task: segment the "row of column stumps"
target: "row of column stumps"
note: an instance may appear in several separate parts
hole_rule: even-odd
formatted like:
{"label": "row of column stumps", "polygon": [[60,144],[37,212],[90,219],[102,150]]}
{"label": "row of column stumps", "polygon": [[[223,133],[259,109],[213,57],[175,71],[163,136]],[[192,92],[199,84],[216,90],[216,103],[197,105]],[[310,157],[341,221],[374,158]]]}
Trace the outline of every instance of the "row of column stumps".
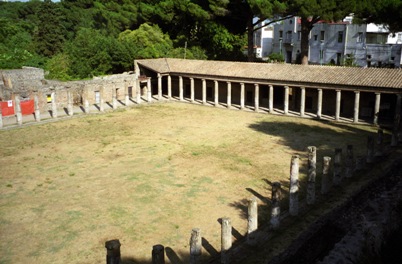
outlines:
{"label": "row of column stumps", "polygon": [[[344,178],[352,178],[354,171],[363,170],[366,165],[373,161],[375,155],[377,157],[382,155],[383,143],[383,130],[379,129],[377,133],[377,152],[375,152],[375,141],[372,135],[367,137],[367,155],[363,156],[358,156],[354,160],[353,145],[346,145],[345,159],[343,163],[345,169],[342,174],[342,148],[334,148],[332,185],[330,178],[331,157],[325,155],[322,159],[321,188],[320,193],[323,195],[327,194],[330,190],[331,185],[335,186],[339,186]],[[296,217],[299,213],[299,155],[294,155],[291,157],[290,170],[289,207],[289,214]],[[307,151],[308,167],[307,182],[306,205],[314,205],[316,201],[316,194],[315,185],[317,173],[317,150],[315,146],[308,146]],[[248,200],[248,221],[246,243],[251,246],[255,246],[258,242],[257,236],[258,224],[258,207],[257,198],[254,196]],[[275,231],[280,227],[281,217],[281,209],[280,204],[282,197],[281,182],[273,182],[271,192],[270,228]],[[228,253],[232,247],[232,225],[230,217],[224,217],[220,219],[221,225],[221,250],[220,263],[225,264],[230,263],[230,254]],[[190,264],[197,264],[201,263],[202,249],[202,241],[201,230],[198,228],[193,228],[191,232],[190,243]],[[120,260],[120,244],[118,240],[111,240],[106,242],[105,246],[107,249],[107,264],[118,264]],[[153,246],[152,253],[152,264],[165,264],[165,249],[163,245],[158,244]]]}
{"label": "row of column stumps", "polygon": [[[231,218],[225,217],[221,219],[221,263],[226,264],[230,263],[230,257],[228,252],[232,247],[232,229]],[[256,245],[255,233],[258,227],[258,213],[257,200],[254,195],[249,201],[248,214],[249,212],[248,221],[248,232],[247,243],[253,246]],[[190,245],[190,257],[189,264],[201,264],[202,248],[202,241],[201,230],[198,228],[192,228],[189,245]],[[119,264],[121,260],[120,247],[121,245],[118,239],[106,241],[105,246],[107,250],[106,261],[107,264]],[[158,244],[153,246],[152,251],[152,264],[165,264],[165,249],[163,245]]]}

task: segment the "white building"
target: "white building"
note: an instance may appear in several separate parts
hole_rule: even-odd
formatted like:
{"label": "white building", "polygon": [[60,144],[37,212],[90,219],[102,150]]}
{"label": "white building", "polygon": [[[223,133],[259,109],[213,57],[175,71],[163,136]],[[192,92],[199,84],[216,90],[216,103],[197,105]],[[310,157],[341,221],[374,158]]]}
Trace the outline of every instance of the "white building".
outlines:
{"label": "white building", "polygon": [[[316,64],[355,65],[362,67],[401,67],[402,61],[401,53],[402,47],[402,33],[392,34],[384,27],[372,24],[367,25],[352,24],[350,19],[345,19],[344,21],[336,23],[330,23],[320,22],[316,23],[310,33],[309,48],[309,64]],[[297,16],[274,25],[272,51],[276,53],[283,53],[286,63],[294,63],[300,52],[300,20]]]}
{"label": "white building", "polygon": [[263,24],[257,25],[263,27],[258,30],[254,33],[254,50],[256,58],[264,58],[268,57],[268,55],[272,53],[273,44],[273,34],[274,30],[273,26],[269,25],[270,26],[264,26],[264,25],[268,23],[268,21],[265,21],[261,23]]}

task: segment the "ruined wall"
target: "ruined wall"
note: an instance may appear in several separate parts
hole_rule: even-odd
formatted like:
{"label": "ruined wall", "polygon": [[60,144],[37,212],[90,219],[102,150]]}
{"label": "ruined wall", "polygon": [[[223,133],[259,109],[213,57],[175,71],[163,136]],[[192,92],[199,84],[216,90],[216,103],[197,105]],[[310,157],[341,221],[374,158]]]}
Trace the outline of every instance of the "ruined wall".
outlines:
{"label": "ruined wall", "polygon": [[25,98],[29,98],[31,91],[43,86],[42,80],[44,80],[44,70],[42,69],[30,67],[23,67],[22,69],[6,70],[0,70],[0,98],[3,100],[10,100],[13,93],[18,93],[21,97]]}
{"label": "ruined wall", "polygon": [[136,94],[134,76],[131,72],[127,73],[99,77],[95,77],[91,80],[62,82],[53,80],[46,80],[43,69],[29,67],[25,67],[21,69],[9,70],[0,70],[0,100],[12,100],[15,95],[19,95],[22,99],[33,99],[35,95],[38,95],[40,111],[45,112],[51,110],[50,98],[52,93],[56,92],[56,98],[57,108],[67,108],[67,98],[68,90],[72,92],[74,105],[82,105],[86,95],[90,105],[96,103],[96,92],[99,92],[103,87],[104,91],[104,98],[105,102],[112,102],[113,89],[117,89],[117,100],[124,100],[126,91],[130,86],[132,94]]}

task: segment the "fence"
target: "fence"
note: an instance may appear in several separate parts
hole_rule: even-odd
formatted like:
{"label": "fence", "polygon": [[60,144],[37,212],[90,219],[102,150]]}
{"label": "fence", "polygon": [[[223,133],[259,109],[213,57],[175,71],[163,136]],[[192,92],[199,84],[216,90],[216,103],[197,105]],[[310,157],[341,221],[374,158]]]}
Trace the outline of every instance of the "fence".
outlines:
{"label": "fence", "polygon": [[[351,178],[384,155],[385,149],[383,138],[383,130],[379,129],[377,135],[377,140],[372,136],[368,136],[366,155],[354,157],[353,145],[347,145],[344,153],[342,148],[335,148],[333,157],[326,156],[322,157],[322,168],[317,174],[317,150],[315,146],[311,146],[307,147],[307,182],[304,203],[306,206],[311,208],[317,202],[316,185],[316,179],[318,174],[321,176],[321,187],[319,193],[323,196],[329,192],[332,187],[337,187],[343,184],[346,180]],[[280,182],[275,182],[271,184],[271,207],[268,225],[270,230],[274,232],[280,227],[283,220],[288,217],[295,217],[299,215],[301,201],[300,197],[299,170],[299,163],[300,157],[297,155],[291,156],[288,198],[288,208],[281,208],[282,195],[284,191]],[[248,226],[245,243],[249,247],[253,247],[262,241],[261,235],[257,235],[258,231],[258,211],[257,200],[254,196],[249,200],[248,207],[248,215],[247,220]],[[220,263],[226,264],[231,262],[233,248],[231,219],[227,217],[220,218],[221,228],[221,240]],[[190,243],[190,264],[194,264],[201,263],[202,249],[201,228],[195,228],[191,230]],[[120,263],[120,244],[118,239],[114,239],[106,242],[107,254],[107,264],[115,264]],[[152,250],[152,264],[165,264],[165,249],[163,245],[155,245]],[[332,160],[332,179],[330,172],[331,162]],[[280,213],[287,210],[287,214]]]}

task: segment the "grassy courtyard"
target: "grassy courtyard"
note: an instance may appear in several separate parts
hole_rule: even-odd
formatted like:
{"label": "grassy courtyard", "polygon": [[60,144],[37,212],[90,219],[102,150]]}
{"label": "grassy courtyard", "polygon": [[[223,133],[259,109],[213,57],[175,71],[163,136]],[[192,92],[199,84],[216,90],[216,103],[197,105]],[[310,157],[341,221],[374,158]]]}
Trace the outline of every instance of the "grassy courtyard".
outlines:
{"label": "grassy courtyard", "polygon": [[[94,115],[0,132],[0,246],[3,252],[0,257],[0,263],[105,263],[105,240],[120,239],[122,256],[126,263],[147,263],[151,258],[152,245],[161,244],[167,248],[167,263],[188,263],[189,241],[192,228],[200,228],[208,250],[202,251],[206,258],[220,251],[220,226],[218,219],[222,217],[230,217],[238,238],[246,233],[247,227],[246,213],[247,200],[255,193],[260,197],[271,198],[269,182],[280,181],[285,191],[288,187],[290,157],[295,153],[301,156],[301,178],[306,174],[306,146],[316,145],[319,176],[323,155],[332,155],[335,147],[346,148],[346,144],[354,144],[355,155],[366,153],[366,134],[377,132],[374,127],[329,123],[312,120],[176,103],[143,106],[101,115]],[[260,225],[268,221],[268,206],[263,199],[259,199],[260,211]]]}

